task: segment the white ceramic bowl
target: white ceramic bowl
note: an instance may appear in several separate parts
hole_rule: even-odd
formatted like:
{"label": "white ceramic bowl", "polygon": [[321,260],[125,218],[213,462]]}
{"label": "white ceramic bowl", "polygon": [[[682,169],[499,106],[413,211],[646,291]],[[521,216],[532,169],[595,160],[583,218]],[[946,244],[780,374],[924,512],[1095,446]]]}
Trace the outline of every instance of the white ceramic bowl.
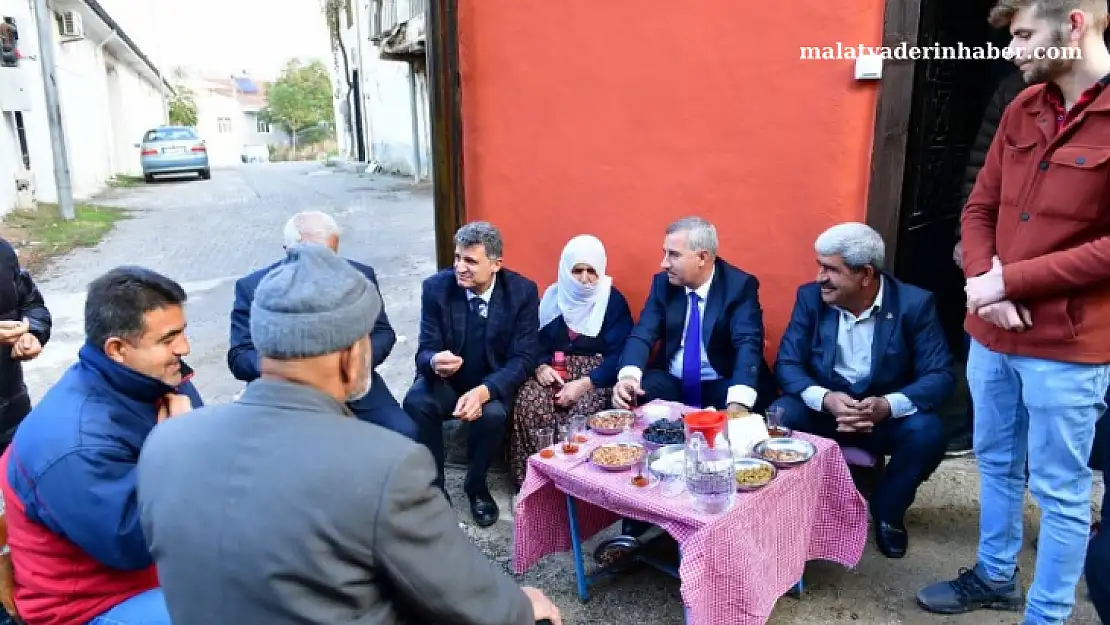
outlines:
{"label": "white ceramic bowl", "polygon": [[672,414],[670,407],[663,405],[654,404],[656,405],[647,405],[642,408],[642,412],[644,420],[647,424],[650,424],[661,419],[670,418]]}

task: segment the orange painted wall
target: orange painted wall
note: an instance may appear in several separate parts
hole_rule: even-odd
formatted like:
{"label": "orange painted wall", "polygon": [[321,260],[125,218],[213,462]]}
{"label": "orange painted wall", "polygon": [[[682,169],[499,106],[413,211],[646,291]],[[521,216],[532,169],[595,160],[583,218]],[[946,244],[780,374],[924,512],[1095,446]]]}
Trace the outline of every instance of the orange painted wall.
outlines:
{"label": "orange painted wall", "polygon": [[875,100],[875,83],[855,82],[852,60],[800,61],[800,46],[880,43],[883,0],[855,0],[848,5],[822,0],[794,0],[783,5],[732,0],[557,0],[469,0],[458,3],[467,219],[493,221],[506,238],[506,265],[535,279],[542,290],[555,279],[558,256],[567,239],[582,232],[600,236],[609,251],[610,274],[638,313],[652,275],[658,268],[665,225],[678,217],[695,213],[717,224],[724,258],[759,278],[772,357],[790,314],[796,286],[814,278],[813,240],[823,229],[837,222],[864,219]]}

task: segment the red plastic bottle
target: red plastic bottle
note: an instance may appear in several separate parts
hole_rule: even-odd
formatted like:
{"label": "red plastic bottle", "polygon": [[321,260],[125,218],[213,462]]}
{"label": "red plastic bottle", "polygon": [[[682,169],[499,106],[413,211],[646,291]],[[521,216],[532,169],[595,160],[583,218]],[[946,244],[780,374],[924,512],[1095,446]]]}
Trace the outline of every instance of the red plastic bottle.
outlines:
{"label": "red plastic bottle", "polygon": [[552,366],[554,370],[564,382],[568,381],[568,372],[566,366],[565,354],[562,352],[555,352],[553,357]]}

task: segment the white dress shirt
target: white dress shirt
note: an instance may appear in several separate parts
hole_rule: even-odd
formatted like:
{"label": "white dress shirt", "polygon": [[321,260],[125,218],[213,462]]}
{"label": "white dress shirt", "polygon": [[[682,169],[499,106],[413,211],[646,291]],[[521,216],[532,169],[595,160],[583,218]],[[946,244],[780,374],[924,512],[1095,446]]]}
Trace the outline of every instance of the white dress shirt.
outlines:
{"label": "white dress shirt", "polygon": [[[695,292],[698,296],[699,327],[702,335],[700,372],[702,382],[717,380],[720,376],[710,363],[704,341],[707,332],[711,332],[713,328],[706,328],[704,322],[705,306],[715,274],[715,267],[708,280],[696,289],[685,288],[686,297],[688,302],[690,293]],[[726,404],[738,403],[749,408],[754,406],[757,396],[756,390],[746,385],[733,385],[727,390]],[[689,324],[691,312],[688,305],[687,313],[680,339],[679,348],[669,364],[669,374],[681,380],[683,371],[685,338]],[[639,383],[642,379],[642,371],[636,366],[624,366],[618,374],[618,379],[631,378]]]}
{"label": "white dress shirt", "polygon": [[[885,284],[885,280],[880,277],[880,287],[873,304],[857,317],[849,311],[833,305],[839,314],[836,351],[834,371],[852,385],[871,376],[872,364],[872,350],[874,331],[876,323],[874,315],[881,310]],[[898,418],[914,414],[918,408],[902,393],[892,393],[884,396],[890,405],[892,417]],[[823,399],[830,391],[826,388],[814,385],[807,388],[801,393],[802,400],[810,409],[819,412],[823,411]]]}
{"label": "white dress shirt", "polygon": [[496,285],[496,274],[494,274],[490,286],[485,292],[480,295],[474,293],[468,289],[465,291],[468,304],[475,298],[480,298],[485,302],[485,306],[482,307],[479,314],[484,318],[488,317],[488,309],[494,289]]}

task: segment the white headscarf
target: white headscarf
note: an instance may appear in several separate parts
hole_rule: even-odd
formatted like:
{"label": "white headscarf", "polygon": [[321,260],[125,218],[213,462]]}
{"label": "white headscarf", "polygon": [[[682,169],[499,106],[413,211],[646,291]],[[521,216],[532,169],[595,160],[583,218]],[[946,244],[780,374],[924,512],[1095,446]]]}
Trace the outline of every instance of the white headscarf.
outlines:
{"label": "white headscarf", "polygon": [[[540,328],[544,327],[561,314],[570,331],[591,337],[597,337],[602,327],[612,287],[612,278],[605,274],[607,259],[603,244],[598,238],[588,235],[579,235],[570,240],[563,250],[558,269],[558,281],[546,290],[539,306]],[[595,284],[587,286],[576,280],[571,271],[576,264],[587,264],[595,270],[599,278]]]}

